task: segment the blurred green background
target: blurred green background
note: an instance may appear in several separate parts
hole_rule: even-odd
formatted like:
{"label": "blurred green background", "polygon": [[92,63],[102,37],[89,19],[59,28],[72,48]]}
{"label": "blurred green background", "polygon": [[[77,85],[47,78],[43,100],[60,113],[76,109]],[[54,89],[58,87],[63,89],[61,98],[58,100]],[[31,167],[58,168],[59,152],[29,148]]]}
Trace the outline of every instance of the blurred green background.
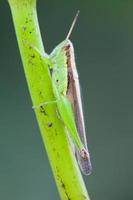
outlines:
{"label": "blurred green background", "polygon": [[[93,167],[93,171],[92,175],[88,177],[84,177],[88,191],[92,200],[133,200],[133,152],[132,148],[133,144],[133,55],[133,1],[126,0],[92,0],[88,1],[72,0],[63,1],[42,0],[38,0],[38,14],[41,31],[46,51],[50,53],[55,46],[64,39],[75,14],[78,9],[81,11],[77,24],[71,37],[75,47],[76,59],[78,69],[81,83],[87,134]],[[0,200],[41,200],[45,199],[50,200],[58,200],[59,196],[53,177],[42,141],[33,110],[25,78],[18,48],[10,11],[7,1],[1,0],[0,5]]]}

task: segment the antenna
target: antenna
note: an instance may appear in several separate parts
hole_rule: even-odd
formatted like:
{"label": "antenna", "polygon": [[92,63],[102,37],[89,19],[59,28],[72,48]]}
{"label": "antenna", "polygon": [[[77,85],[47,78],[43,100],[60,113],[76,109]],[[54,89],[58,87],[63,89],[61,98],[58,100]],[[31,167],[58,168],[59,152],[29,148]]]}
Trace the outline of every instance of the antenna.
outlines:
{"label": "antenna", "polygon": [[77,20],[78,16],[80,12],[79,10],[78,10],[75,16],[71,26],[67,35],[66,40],[68,40],[71,34]]}

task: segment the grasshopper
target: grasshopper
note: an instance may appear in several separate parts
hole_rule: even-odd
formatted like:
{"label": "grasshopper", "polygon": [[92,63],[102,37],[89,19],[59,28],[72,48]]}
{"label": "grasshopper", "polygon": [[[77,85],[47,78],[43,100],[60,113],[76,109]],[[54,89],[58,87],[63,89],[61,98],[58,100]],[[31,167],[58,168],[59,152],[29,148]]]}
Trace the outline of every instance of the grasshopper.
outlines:
{"label": "grasshopper", "polygon": [[83,113],[82,109],[82,105],[78,75],[75,62],[74,50],[72,42],[69,39],[70,36],[77,19],[79,12],[78,11],[73,21],[69,31],[65,40],[58,45],[52,52],[50,55],[42,55],[36,47],[34,47],[26,42],[29,45],[34,49],[35,53],[40,55],[44,62],[49,63],[49,69],[50,71],[53,90],[56,99],[55,101],[45,102],[38,105],[34,105],[33,108],[36,109],[42,106],[45,106],[52,103],[56,103],[58,113],[61,119],[65,125],[75,146],[75,152],[78,163],[83,174],[88,175],[91,173],[92,169],[89,152],[87,146],[86,136],[85,129]]}

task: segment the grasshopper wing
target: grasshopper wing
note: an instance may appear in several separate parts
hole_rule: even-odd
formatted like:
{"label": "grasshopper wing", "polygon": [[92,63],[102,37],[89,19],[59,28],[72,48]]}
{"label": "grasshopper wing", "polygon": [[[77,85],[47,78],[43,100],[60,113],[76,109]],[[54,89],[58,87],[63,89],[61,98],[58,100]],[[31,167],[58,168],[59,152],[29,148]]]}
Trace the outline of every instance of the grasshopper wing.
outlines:
{"label": "grasshopper wing", "polygon": [[[74,51],[72,43],[69,40],[69,44],[65,47],[66,49],[67,60],[68,74],[68,83],[67,96],[71,103],[75,114],[75,118],[76,124],[80,138],[86,150],[88,151],[87,144],[85,128],[84,121],[82,105],[79,82],[78,75],[76,67],[74,55]],[[83,173],[83,174],[88,175],[91,173],[92,169],[90,158],[90,156],[85,159],[83,157],[79,151],[77,149],[76,151],[76,155],[80,168]]]}

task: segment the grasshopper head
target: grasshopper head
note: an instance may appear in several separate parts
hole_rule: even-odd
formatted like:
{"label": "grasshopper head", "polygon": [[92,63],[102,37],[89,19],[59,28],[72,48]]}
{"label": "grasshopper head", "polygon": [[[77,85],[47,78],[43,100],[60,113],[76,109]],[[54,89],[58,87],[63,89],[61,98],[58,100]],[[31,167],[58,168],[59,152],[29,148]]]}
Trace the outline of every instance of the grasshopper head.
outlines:
{"label": "grasshopper head", "polygon": [[61,42],[61,43],[56,46],[50,55],[50,56],[53,60],[54,57],[58,57],[65,56],[66,52],[66,50],[72,47],[73,47],[72,42],[68,39]]}

